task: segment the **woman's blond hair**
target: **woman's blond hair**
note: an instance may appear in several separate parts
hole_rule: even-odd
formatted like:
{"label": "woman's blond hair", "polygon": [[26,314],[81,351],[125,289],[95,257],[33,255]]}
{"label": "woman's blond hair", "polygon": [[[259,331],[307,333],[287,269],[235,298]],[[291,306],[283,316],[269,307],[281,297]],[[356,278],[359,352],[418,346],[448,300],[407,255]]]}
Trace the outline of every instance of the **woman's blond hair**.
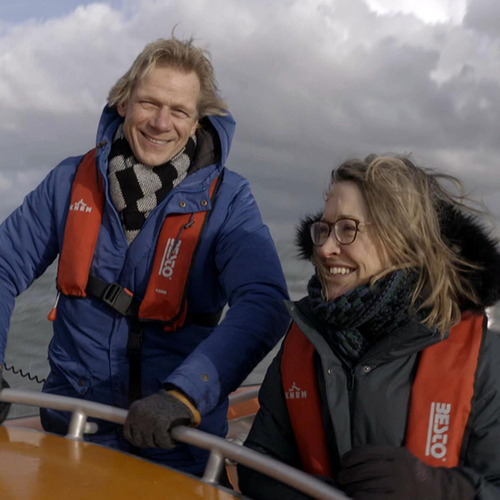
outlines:
{"label": "woman's blond hair", "polygon": [[217,115],[222,116],[227,114],[228,106],[218,95],[218,88],[213,67],[209,59],[209,54],[207,50],[195,47],[192,38],[184,41],[172,37],[171,39],[160,39],[148,44],[138,56],[130,68],[116,83],[111,89],[108,96],[108,105],[112,107],[126,103],[130,98],[137,84],[155,67],[168,67],[178,70],[187,74],[193,72],[198,76],[200,83],[200,95],[197,110],[199,119],[211,115]]}
{"label": "woman's blond hair", "polygon": [[[465,260],[444,240],[441,229],[442,210],[472,210],[465,206],[462,184],[455,177],[419,167],[412,163],[407,156],[383,156],[369,155],[365,161],[356,159],[345,162],[332,172],[330,185],[326,197],[334,184],[343,181],[352,181],[359,187],[368,208],[371,223],[367,228],[387,257],[390,267],[374,277],[374,281],[397,269],[415,269],[418,273],[418,281],[412,297],[412,306],[419,300],[420,308],[427,313],[422,321],[425,325],[436,328],[443,334],[460,321],[461,313],[459,303],[461,297],[465,297],[476,303],[477,299],[471,285],[466,278],[468,272],[478,267]],[[454,186],[454,191],[445,187],[442,180]],[[312,263],[317,263],[317,256]]]}

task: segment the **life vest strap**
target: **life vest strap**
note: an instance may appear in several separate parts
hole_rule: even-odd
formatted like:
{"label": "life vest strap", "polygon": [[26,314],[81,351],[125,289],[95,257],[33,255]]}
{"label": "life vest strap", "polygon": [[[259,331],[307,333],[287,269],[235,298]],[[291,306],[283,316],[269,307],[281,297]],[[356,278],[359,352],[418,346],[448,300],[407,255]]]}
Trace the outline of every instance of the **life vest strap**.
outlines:
{"label": "life vest strap", "polygon": [[142,383],[141,364],[142,346],[143,334],[142,325],[138,317],[131,319],[127,344],[127,356],[129,360],[129,404],[131,404],[135,401],[142,398]]}
{"label": "life vest strap", "polygon": [[137,318],[140,306],[140,302],[136,300],[130,291],[115,282],[109,283],[90,274],[86,288],[86,293],[102,300],[104,303],[123,316]]}
{"label": "life vest strap", "polygon": [[[140,305],[140,303],[129,290],[123,287],[115,282],[109,283],[90,274],[86,289],[86,293],[100,299],[115,311],[124,316],[131,318],[137,318]],[[222,309],[215,314],[188,312],[186,318],[186,324],[193,324],[204,327],[213,327],[217,326],[222,315]],[[140,320],[143,322],[149,322],[146,320]]]}
{"label": "life vest strap", "polygon": [[194,324],[199,326],[208,327],[212,328],[218,325],[219,322],[222,315],[222,309],[215,314],[187,312],[185,324]]}

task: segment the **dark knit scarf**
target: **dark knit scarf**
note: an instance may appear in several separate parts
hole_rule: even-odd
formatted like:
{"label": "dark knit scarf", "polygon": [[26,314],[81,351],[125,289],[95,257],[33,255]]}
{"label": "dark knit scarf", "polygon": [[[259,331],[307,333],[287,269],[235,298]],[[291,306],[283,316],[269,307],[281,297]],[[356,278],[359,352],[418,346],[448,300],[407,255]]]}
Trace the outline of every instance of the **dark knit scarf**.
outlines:
{"label": "dark knit scarf", "polygon": [[115,134],[109,158],[108,176],[110,188],[110,196],[117,210],[120,214],[127,239],[130,244],[139,232],[147,217],[169,192],[185,178],[192,163],[196,148],[196,136],[192,134],[184,148],[173,158],[164,164],[153,167],[139,163],[136,159],[123,133],[123,124],[121,124]]}
{"label": "dark knit scarf", "polygon": [[346,361],[353,366],[376,341],[394,330],[416,315],[410,308],[412,294],[415,288],[417,277],[416,273],[403,270],[398,270],[370,285],[361,285],[332,301],[326,301],[322,298],[320,281],[316,275],[311,278],[308,285],[309,302],[311,307],[324,327],[325,338],[329,344],[339,349]]}

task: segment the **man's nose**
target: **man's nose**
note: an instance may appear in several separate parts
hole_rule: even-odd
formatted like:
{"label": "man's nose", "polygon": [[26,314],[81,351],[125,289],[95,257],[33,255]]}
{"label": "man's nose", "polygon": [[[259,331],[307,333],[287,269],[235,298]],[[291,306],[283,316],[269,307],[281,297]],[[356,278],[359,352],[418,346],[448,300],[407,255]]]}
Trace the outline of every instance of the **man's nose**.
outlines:
{"label": "man's nose", "polygon": [[153,118],[152,124],[157,130],[162,131],[169,131],[172,127],[172,119],[169,107],[162,107],[157,110]]}

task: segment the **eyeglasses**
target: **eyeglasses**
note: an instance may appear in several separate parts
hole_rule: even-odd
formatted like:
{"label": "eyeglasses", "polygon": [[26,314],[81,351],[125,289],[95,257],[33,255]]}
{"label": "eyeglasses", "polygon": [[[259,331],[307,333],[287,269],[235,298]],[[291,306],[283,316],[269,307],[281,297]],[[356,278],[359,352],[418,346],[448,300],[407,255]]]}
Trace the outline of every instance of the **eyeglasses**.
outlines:
{"label": "eyeglasses", "polygon": [[329,223],[324,221],[317,221],[310,225],[310,234],[314,245],[321,246],[325,244],[333,230],[336,240],[342,245],[347,245],[353,243],[355,240],[360,227],[367,224],[372,224],[369,222],[365,222],[352,218],[341,218],[333,223]]}

